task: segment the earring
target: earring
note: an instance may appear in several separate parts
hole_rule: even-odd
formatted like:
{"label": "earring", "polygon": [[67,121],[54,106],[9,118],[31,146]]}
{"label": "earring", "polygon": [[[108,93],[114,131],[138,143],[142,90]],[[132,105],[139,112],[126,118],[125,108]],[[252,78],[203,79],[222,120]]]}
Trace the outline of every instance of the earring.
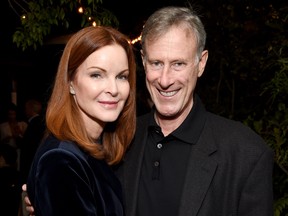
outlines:
{"label": "earring", "polygon": [[70,87],[70,94],[75,95],[76,94],[75,91],[71,85]]}

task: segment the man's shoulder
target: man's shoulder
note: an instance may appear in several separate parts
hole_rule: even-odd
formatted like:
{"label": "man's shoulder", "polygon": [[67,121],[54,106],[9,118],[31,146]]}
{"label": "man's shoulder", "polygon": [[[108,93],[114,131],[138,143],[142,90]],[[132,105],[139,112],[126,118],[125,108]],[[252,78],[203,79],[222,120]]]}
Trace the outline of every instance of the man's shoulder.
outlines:
{"label": "man's shoulder", "polygon": [[146,126],[151,118],[151,115],[153,115],[152,112],[148,112],[150,113],[147,113],[143,115],[137,117],[137,127],[141,127]]}
{"label": "man's shoulder", "polygon": [[[219,124],[224,127],[228,127],[228,130],[229,129],[233,130],[237,129],[242,130],[247,130],[251,131],[251,129],[250,127],[246,125],[242,122],[238,120],[232,119],[219,115],[209,112],[207,112],[207,119],[210,124],[218,124],[217,127],[218,128],[221,130],[221,127],[219,127]],[[251,133],[255,133],[254,131]],[[224,129],[227,130],[227,128],[226,128]]]}
{"label": "man's shoulder", "polygon": [[252,129],[248,126],[241,122],[208,112],[207,113],[207,119],[205,128],[211,131],[215,140],[218,144],[223,143],[228,143],[233,147],[237,146],[243,148],[249,148],[258,149],[262,151],[270,147],[265,143],[263,138]]}
{"label": "man's shoulder", "polygon": [[137,120],[141,120],[139,121],[146,119],[147,119],[152,115],[152,111],[150,112],[149,112],[145,114],[138,116],[137,115]]}

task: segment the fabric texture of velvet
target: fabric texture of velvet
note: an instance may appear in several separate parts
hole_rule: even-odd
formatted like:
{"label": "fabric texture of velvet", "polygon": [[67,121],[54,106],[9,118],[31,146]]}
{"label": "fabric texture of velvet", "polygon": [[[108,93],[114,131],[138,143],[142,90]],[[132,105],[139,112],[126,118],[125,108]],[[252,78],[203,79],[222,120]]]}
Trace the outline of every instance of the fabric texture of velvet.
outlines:
{"label": "fabric texture of velvet", "polygon": [[28,179],[27,186],[27,191],[30,199],[35,209],[36,216],[84,216],[123,216],[124,212],[122,202],[122,195],[120,183],[110,168],[105,161],[98,160],[82,151],[76,144],[72,142],[61,141],[50,135],[40,146],[35,156]]}

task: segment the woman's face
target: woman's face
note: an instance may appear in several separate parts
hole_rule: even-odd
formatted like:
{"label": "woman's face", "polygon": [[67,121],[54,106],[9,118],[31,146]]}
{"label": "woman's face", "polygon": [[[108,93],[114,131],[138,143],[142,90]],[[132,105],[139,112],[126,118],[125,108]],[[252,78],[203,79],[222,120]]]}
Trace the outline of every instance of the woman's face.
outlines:
{"label": "woman's face", "polygon": [[127,56],[125,50],[120,46],[115,44],[113,45],[106,46],[94,52],[78,67],[75,78],[70,82],[70,93],[74,95],[74,98],[80,110],[80,112],[84,120],[85,126],[92,126],[96,123],[102,125],[108,122],[112,122],[116,120],[121,112],[129,95],[130,86],[128,81],[129,71]]}

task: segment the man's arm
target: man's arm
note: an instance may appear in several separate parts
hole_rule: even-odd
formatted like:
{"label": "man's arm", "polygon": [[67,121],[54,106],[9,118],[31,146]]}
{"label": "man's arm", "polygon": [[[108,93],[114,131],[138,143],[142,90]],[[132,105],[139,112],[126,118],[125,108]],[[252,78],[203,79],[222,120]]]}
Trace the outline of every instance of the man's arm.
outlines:
{"label": "man's arm", "polygon": [[273,152],[269,149],[264,152],[256,163],[254,168],[246,182],[241,195],[239,205],[239,215],[252,216],[269,216],[273,215],[273,156]]}

